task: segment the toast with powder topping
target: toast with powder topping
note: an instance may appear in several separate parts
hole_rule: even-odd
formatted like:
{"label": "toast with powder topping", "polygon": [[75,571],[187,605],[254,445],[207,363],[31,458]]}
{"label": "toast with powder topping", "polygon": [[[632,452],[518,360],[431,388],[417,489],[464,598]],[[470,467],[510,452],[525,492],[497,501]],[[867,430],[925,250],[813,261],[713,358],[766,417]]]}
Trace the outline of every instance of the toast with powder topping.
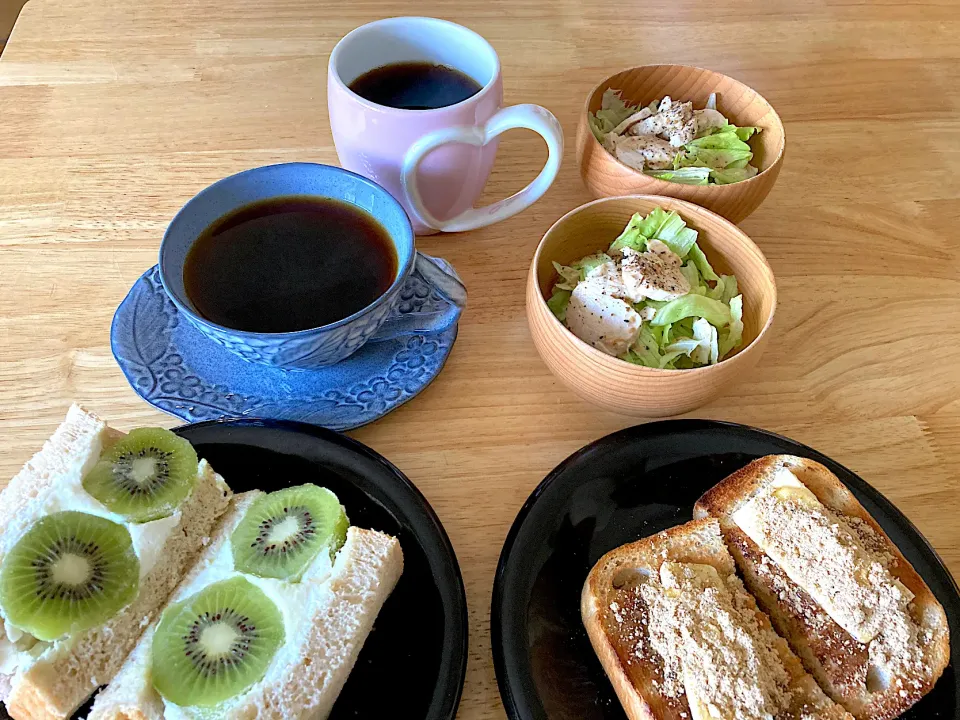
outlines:
{"label": "toast with powder topping", "polygon": [[723,536],[749,590],[827,694],[859,720],[890,720],[897,717],[931,690],[949,662],[949,631],[944,610],[922,579],[870,515],[831,471],[820,463],[793,456],[768,456],[752,462],[711,489],[696,503],[694,516],[718,519]]}
{"label": "toast with powder topping", "polygon": [[850,715],[828,698],[775,631],[737,576],[734,561],[724,545],[716,519],[696,520],[608,552],[590,571],[581,594],[581,615],[593,646],[630,720],[851,720]]}

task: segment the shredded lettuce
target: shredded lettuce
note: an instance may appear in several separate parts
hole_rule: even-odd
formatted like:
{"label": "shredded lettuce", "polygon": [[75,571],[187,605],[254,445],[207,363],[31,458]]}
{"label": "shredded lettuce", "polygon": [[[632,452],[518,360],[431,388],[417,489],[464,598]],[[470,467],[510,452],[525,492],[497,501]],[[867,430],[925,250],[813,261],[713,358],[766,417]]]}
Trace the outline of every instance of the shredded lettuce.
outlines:
{"label": "shredded lettuce", "polygon": [[720,278],[715,272],[704,254],[698,245],[694,245],[689,254],[691,259],[695,264],[701,276],[708,282],[717,282]]}
{"label": "shredded lettuce", "polygon": [[688,356],[689,357],[693,352],[699,348],[700,344],[700,340],[692,337],[688,338],[681,338],[668,345],[665,349],[669,352],[678,352]]}
{"label": "shredded lettuce", "polygon": [[610,256],[605,253],[598,253],[583,258],[572,266],[580,271],[580,280],[585,279],[588,274],[597,267],[611,261]]}
{"label": "shredded lettuce", "polygon": [[608,89],[604,93],[601,100],[601,109],[589,115],[589,124],[595,136],[602,143],[605,135],[611,131],[624,120],[640,108],[628,106],[622,99],[618,90]]}
{"label": "shredded lettuce", "polygon": [[667,245],[682,260],[686,258],[697,239],[697,232],[687,226],[680,216],[674,211],[670,211],[662,224],[654,233],[654,237]]}
{"label": "shredded lettuce", "polygon": [[687,226],[681,217],[674,211],[666,211],[656,207],[646,218],[638,212],[632,216],[626,228],[611,245],[608,251],[611,254],[619,254],[626,246],[637,252],[645,252],[648,239],[657,239],[664,243],[682,259],[685,259],[696,244],[697,232]]}
{"label": "shredded lettuce", "polygon": [[626,354],[620,358],[630,362],[648,367],[662,369],[673,369],[673,361],[684,352],[675,348],[665,348],[662,336],[658,337],[656,332],[658,328],[645,324],[641,329],[637,340]]}
{"label": "shredded lettuce", "polygon": [[703,318],[715,326],[723,326],[731,322],[731,314],[729,306],[705,296],[691,293],[680,297],[667,303],[664,307],[658,310],[654,318],[651,322],[655,325],[662,325],[671,324],[689,317],[696,317]]}
{"label": "shredded lettuce", "polygon": [[725,169],[711,170],[710,173],[711,178],[719,185],[724,184],[730,184],[751,178],[758,174],[757,168],[748,164],[746,167],[741,168],[733,167],[729,167]]}
{"label": "shredded lettuce", "polygon": [[750,147],[739,137],[736,126],[728,124],[720,128],[715,128],[708,134],[695,139],[688,143],[685,147],[688,151],[692,148],[702,149],[725,150],[738,150],[750,153]]}
{"label": "shredded lettuce", "polygon": [[753,157],[753,153],[746,141],[759,130],[755,127],[738,127],[727,122],[724,126],[707,128],[703,134],[684,146],[683,151],[674,158],[674,172],[689,171],[695,169],[701,173],[706,170],[709,176],[708,184],[727,184],[747,179],[757,174],[759,170],[748,163]]}
{"label": "shredded lettuce", "polygon": [[559,277],[559,281],[555,285],[555,289],[571,291],[575,288],[577,283],[581,280],[579,269],[571,266],[564,266],[554,260],[553,265]]}
{"label": "shredded lettuce", "polygon": [[[697,294],[703,294],[704,287],[701,287],[701,277],[695,263],[689,261],[679,268],[691,287],[691,292],[695,292]],[[707,294],[709,294],[709,288],[707,288]]]}
{"label": "shredded lettuce", "polygon": [[729,326],[720,337],[719,352],[720,357],[723,357],[742,343],[742,335],[744,327],[742,318],[743,306],[743,300],[742,295],[738,295],[729,301],[729,305],[732,319]]}
{"label": "shredded lettuce", "polygon": [[[645,252],[647,239],[652,235],[651,224],[639,213],[634,213],[624,230],[609,247],[608,252],[612,254],[620,254],[624,248],[629,248],[637,252]],[[650,216],[652,218],[657,211],[664,212],[657,207]]]}
{"label": "shredded lettuce", "polygon": [[640,361],[636,364],[640,364],[650,367],[660,367],[660,362],[662,357],[657,339],[652,333],[648,324],[645,323],[641,328],[637,341],[632,346],[630,352]]}
{"label": "shredded lettuce", "polygon": [[735,277],[731,275],[721,275],[712,289],[708,289],[706,293],[708,297],[718,300],[726,304],[738,293],[738,285]]}
{"label": "shredded lettuce", "polygon": [[688,145],[683,153],[677,155],[674,162],[677,169],[690,166],[710,168],[711,170],[720,169],[726,169],[728,165],[742,161],[749,161],[752,157],[752,153],[749,149],[745,150],[734,148],[692,148]]}
{"label": "shredded lettuce", "polygon": [[736,278],[732,275],[718,275],[697,243],[697,234],[676,212],[656,208],[645,216],[639,213],[633,215],[624,230],[610,246],[607,252],[589,255],[566,266],[554,262],[558,277],[547,305],[563,323],[572,291],[589,276],[597,276],[604,283],[606,271],[601,276],[592,271],[606,263],[616,263],[623,249],[628,247],[638,252],[645,252],[650,240],[659,239],[683,260],[680,270],[691,287],[690,293],[670,301],[643,300],[632,304],[643,320],[636,339],[621,359],[635,364],[662,369],[686,369],[717,363],[742,343],[743,329],[743,305]]}
{"label": "shredded lettuce", "polygon": [[571,291],[555,288],[551,297],[547,302],[548,307],[561,322],[566,319],[566,312],[571,296]]}
{"label": "shredded lettuce", "polygon": [[[757,168],[749,164],[753,157],[753,153],[747,141],[762,129],[751,126],[737,127],[716,110],[716,94],[712,93],[701,113],[708,112],[710,116],[702,115],[697,120],[697,136],[676,153],[672,169],[661,170],[645,169],[645,174],[667,181],[695,185],[718,185],[734,183],[749,179],[759,172]],[[589,114],[588,122],[597,140],[603,143],[607,135],[631,115],[640,110],[642,105],[631,105],[624,101],[619,90],[607,89],[602,96],[600,110]],[[647,107],[653,114],[658,111],[659,100],[654,100]]]}
{"label": "shredded lettuce", "polygon": [[671,170],[645,170],[644,173],[648,175],[659,179],[683,184],[698,185],[708,185],[713,172],[710,168],[704,167],[685,167]]}
{"label": "shredded lettuce", "polygon": [[578,282],[585,280],[589,272],[601,265],[612,260],[606,253],[598,253],[581,259],[566,267],[555,261],[552,263],[560,279],[555,285],[556,289],[571,291],[575,288]]}
{"label": "shredded lettuce", "polygon": [[693,325],[694,338],[699,339],[699,346],[695,357],[691,353],[691,358],[703,364],[716,364],[719,358],[718,339],[718,332],[716,327],[704,318],[698,318]]}

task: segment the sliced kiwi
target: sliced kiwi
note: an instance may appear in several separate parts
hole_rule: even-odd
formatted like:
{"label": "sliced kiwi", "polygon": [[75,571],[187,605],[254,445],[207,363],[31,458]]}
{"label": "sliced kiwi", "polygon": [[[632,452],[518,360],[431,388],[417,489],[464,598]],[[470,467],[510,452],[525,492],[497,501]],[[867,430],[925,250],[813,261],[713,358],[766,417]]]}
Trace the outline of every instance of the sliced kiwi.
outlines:
{"label": "sliced kiwi", "polygon": [[83,479],[83,488],[110,510],[134,522],[144,522],[169,516],[191,491],[197,476],[198,457],[191,444],[168,430],[160,428],[141,428],[132,431],[114,445],[104,451],[96,465]]}
{"label": "sliced kiwi", "polygon": [[0,605],[11,624],[42,640],[54,640],[69,632],[78,632],[101,624],[129,603],[136,595],[139,583],[139,561],[133,549],[130,533],[124,526],[100,517],[76,511],[65,511],[43,517],[32,526],[8,553],[0,570]]}
{"label": "sliced kiwi", "polygon": [[244,577],[235,577],[208,586],[196,594],[167,608],[163,613],[152,643],[152,675],[154,688],[169,701],[181,706],[211,706],[237,695],[262,678],[276,651],[283,644],[285,636],[281,614],[275,604],[257,587]]}
{"label": "sliced kiwi", "polygon": [[277,491],[257,498],[251,505],[231,536],[235,569],[262,577],[298,580],[319,552],[326,551],[333,556],[344,543],[349,522],[336,495],[329,490],[310,484],[306,484]]}

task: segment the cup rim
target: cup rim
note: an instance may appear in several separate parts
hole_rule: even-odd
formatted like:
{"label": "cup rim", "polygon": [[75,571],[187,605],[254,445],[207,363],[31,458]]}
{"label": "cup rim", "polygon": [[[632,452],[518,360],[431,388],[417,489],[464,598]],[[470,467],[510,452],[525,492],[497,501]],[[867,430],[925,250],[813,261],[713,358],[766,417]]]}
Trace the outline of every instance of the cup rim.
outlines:
{"label": "cup rim", "polygon": [[[673,197],[654,194],[634,194],[599,198],[572,209],[556,220],[544,234],[538,244],[529,269],[528,282],[532,284],[536,292],[538,308],[549,316],[550,321],[556,324],[577,347],[602,362],[614,362],[618,369],[628,365],[641,375],[658,376],[669,376],[679,373],[693,373],[706,374],[717,372],[721,365],[734,362],[758,344],[772,327],[778,303],[778,291],[772,267],[759,246],[738,226],[717,213],[689,201]],[[753,248],[762,260],[772,279],[772,303],[769,315],[763,326],[749,343],[738,349],[736,353],[720,360],[716,364],[690,368],[671,369],[665,368],[653,368],[633,364],[602,352],[579,338],[558,319],[550,309],[537,280],[537,272],[543,256],[544,245],[549,235],[570,217],[590,207],[616,200],[642,200],[660,203],[676,203],[683,207],[696,209],[707,213],[733,229],[740,239]]]}
{"label": "cup rim", "polygon": [[657,189],[664,189],[663,196],[668,196],[669,190],[679,184],[651,176],[628,166],[606,151],[593,133],[588,122],[591,100],[600,87],[605,85],[613,78],[628,72],[658,68],[683,68],[718,75],[728,79],[751,91],[767,105],[780,129],[781,139],[776,156],[767,167],[761,170],[753,177],[733,183],[722,185],[695,186],[699,189],[706,188],[708,192],[717,192],[717,188],[744,188],[749,184],[775,168],[780,164],[785,153],[786,135],[782,120],[773,104],[764,96],[752,87],[734,77],[709,68],[692,65],[665,63],[654,63],[637,66],[625,67],[609,75],[591,88],[586,97],[582,111],[582,122],[587,123],[591,141],[607,154],[611,160],[637,176],[641,176],[645,179],[651,181],[651,191],[649,195],[662,195]]}
{"label": "cup rim", "polygon": [[[192,321],[206,326],[222,334],[253,338],[266,336],[277,339],[296,338],[322,330],[329,330],[348,324],[387,301],[403,283],[411,272],[416,261],[417,252],[415,242],[415,236],[409,216],[398,201],[384,188],[368,178],[340,167],[320,163],[300,162],[288,162],[255,167],[221,178],[194,195],[179,209],[168,224],[161,241],[158,257],[159,276],[165,293],[181,313],[185,314]],[[258,173],[268,169],[283,168],[293,169],[298,167],[311,169],[322,168],[351,176],[382,196],[397,209],[404,220],[401,235],[409,238],[411,250],[407,263],[402,267],[398,267],[396,276],[388,288],[372,302],[348,316],[332,323],[294,331],[272,332],[243,330],[219,324],[204,317],[190,307],[172,290],[167,280],[163,262],[165,249],[169,247],[171,240],[171,228],[196,200],[214,192],[223,185],[242,176]],[[218,217],[214,222],[241,207],[237,206]],[[306,193],[305,195],[328,198],[332,196]],[[399,238],[388,232],[395,245]],[[190,243],[190,248],[197,239],[193,238]],[[331,198],[352,204],[339,198]],[[379,223],[380,219],[373,217]]]}
{"label": "cup rim", "polygon": [[[369,109],[380,111],[415,114],[440,113],[460,108],[467,104],[477,102],[486,96],[493,89],[501,75],[501,62],[498,54],[489,41],[477,32],[465,26],[446,20],[425,16],[397,16],[371,21],[355,28],[342,37],[335,45],[328,60],[329,78],[354,101]],[[494,71],[489,81],[475,94],[456,103],[438,108],[420,109],[397,108],[372,102],[351,90],[341,77],[338,67],[338,57],[342,49],[342,44],[354,35],[377,25],[389,25],[411,20],[457,29],[475,37],[488,48],[494,58]]]}

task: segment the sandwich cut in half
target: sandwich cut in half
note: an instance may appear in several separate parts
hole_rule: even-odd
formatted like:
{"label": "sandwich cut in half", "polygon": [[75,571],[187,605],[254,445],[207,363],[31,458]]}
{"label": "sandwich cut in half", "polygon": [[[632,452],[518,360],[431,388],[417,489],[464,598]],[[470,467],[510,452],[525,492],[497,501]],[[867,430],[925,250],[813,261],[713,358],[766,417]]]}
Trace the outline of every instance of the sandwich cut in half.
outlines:
{"label": "sandwich cut in half", "polygon": [[858,720],[890,720],[899,716],[931,690],[949,662],[949,630],[944,610],[915,570],[842,482],[823,464],[795,456],[769,456],[754,461],[707,492],[695,505],[695,517],[717,517],[727,544],[751,593],[829,696],[846,708]]}
{"label": "sandwich cut in half", "polygon": [[286,720],[327,718],[383,605],[402,573],[403,557],[398,540],[384,533],[352,527],[336,496],[328,490],[309,484],[269,493],[254,491],[236,496],[209,546],[179,586],[158,621],[151,625],[110,686],[98,696],[88,720],[221,720],[247,718]]}
{"label": "sandwich cut in half", "polygon": [[716,519],[690,522],[608,552],[590,571],[581,594],[581,615],[590,640],[630,720],[852,720],[847,713],[826,696],[779,636],[736,575],[734,562],[724,545]]}
{"label": "sandwich cut in half", "polygon": [[196,558],[229,504],[230,489],[188,442],[161,428],[142,428],[125,435],[75,404],[60,427],[0,494],[0,697],[13,720],[51,720],[67,718],[101,685],[109,682]]}

